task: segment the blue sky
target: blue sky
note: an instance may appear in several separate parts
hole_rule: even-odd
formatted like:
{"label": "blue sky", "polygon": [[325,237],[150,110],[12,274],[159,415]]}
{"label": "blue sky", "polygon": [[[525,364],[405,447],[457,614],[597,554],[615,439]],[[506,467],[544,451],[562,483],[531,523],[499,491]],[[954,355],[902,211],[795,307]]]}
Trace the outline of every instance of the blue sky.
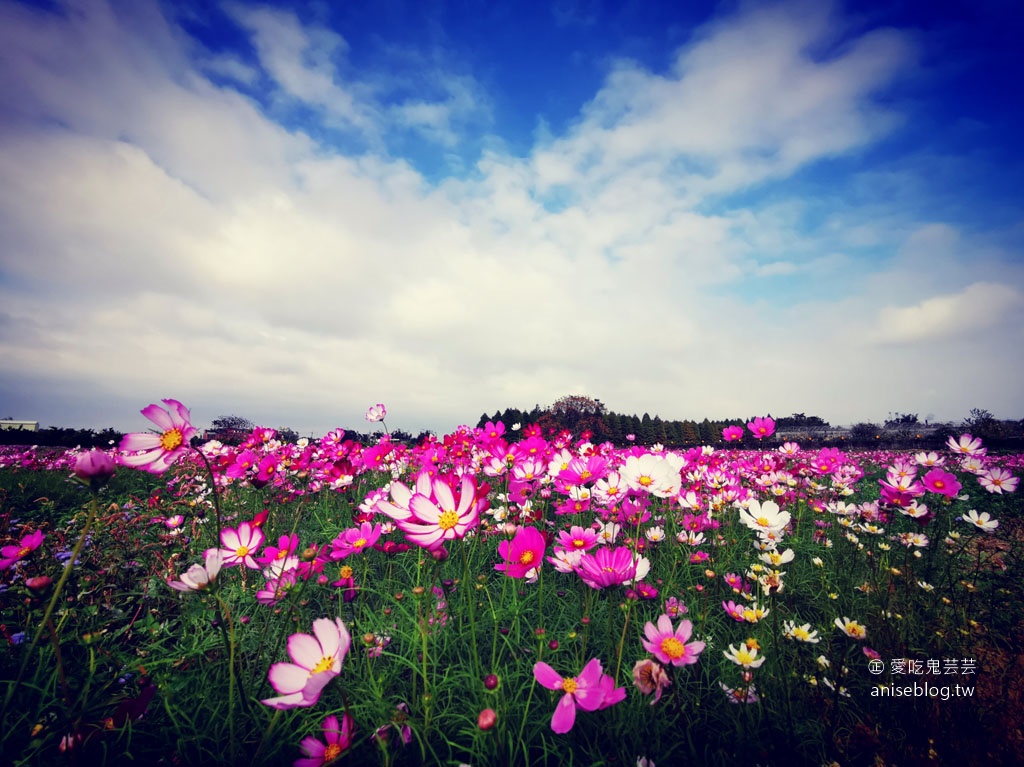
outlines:
{"label": "blue sky", "polygon": [[1021,18],[1013,2],[552,2],[178,2],[85,0],[28,3],[0,0],[0,415],[58,425],[141,427],[138,409],[165,396],[185,401],[201,425],[228,412],[307,433],[359,423],[369,403],[387,402],[395,427],[445,431],[495,409],[549,404],[566,393],[589,393],[615,410],[691,419],[811,412],[839,425],[906,412],[957,421],[979,406],[1007,419],[1024,417],[1024,183]]}

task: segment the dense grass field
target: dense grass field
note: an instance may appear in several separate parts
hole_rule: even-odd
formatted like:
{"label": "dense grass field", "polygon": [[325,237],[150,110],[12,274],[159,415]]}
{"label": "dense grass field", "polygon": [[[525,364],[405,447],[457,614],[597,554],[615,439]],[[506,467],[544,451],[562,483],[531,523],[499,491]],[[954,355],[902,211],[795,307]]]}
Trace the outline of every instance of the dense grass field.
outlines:
{"label": "dense grass field", "polygon": [[659,447],[595,445],[574,434],[505,433],[501,425],[459,431],[412,447],[388,440],[361,447],[338,430],[315,442],[280,443],[271,430],[257,429],[241,446],[191,445],[187,410],[168,400],[166,410],[146,408],[159,430],[107,452],[6,449],[0,456],[0,575],[2,759],[7,764],[206,764],[813,765],[1024,764],[1023,713],[1024,514],[1016,486],[1024,456],[986,454],[983,445],[966,436],[939,453],[812,451],[747,436],[748,448],[667,451]]}

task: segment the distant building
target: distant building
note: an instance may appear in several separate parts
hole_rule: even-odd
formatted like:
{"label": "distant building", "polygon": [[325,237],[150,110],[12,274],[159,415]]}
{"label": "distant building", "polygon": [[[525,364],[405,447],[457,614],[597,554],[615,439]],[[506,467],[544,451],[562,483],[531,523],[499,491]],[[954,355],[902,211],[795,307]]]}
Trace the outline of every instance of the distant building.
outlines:
{"label": "distant building", "polygon": [[0,430],[12,430],[29,431],[34,432],[39,430],[39,421],[15,420],[0,420]]}

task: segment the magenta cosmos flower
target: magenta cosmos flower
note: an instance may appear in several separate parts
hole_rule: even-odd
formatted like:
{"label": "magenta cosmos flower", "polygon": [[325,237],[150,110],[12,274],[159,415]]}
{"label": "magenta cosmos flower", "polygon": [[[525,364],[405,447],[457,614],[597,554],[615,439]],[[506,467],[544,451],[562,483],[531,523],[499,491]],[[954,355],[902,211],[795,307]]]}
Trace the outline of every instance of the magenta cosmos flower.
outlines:
{"label": "magenta cosmos flower", "polygon": [[18,544],[5,546],[0,549],[0,570],[8,569],[15,563],[25,557],[40,546],[45,537],[41,531],[37,530],[23,536]]}
{"label": "magenta cosmos flower", "polygon": [[335,715],[326,716],[322,724],[322,731],[326,742],[322,742],[312,736],[308,736],[301,741],[300,749],[306,758],[298,759],[293,763],[294,767],[319,767],[330,764],[352,745],[353,720],[347,712],[342,715],[341,724]]}
{"label": "magenta cosmos flower", "polygon": [[457,501],[452,489],[444,479],[436,478],[431,482],[432,499],[418,492],[410,498],[409,507],[413,517],[406,519],[396,519],[397,524],[410,542],[430,550],[440,548],[446,541],[461,538],[478,523],[481,504],[476,497],[476,487],[471,477],[463,476],[460,483],[460,494]]}
{"label": "magenta cosmos flower", "polygon": [[159,427],[160,433],[148,432],[134,433],[125,435],[120,444],[120,450],[132,454],[120,456],[118,460],[124,466],[139,468],[151,473],[160,474],[164,472],[187,451],[190,441],[197,431],[190,423],[190,412],[179,401],[172,399],[163,399],[166,409],[152,403],[140,412]]}
{"label": "magenta cosmos flower", "polygon": [[642,641],[644,648],[663,663],[675,665],[675,666],[696,664],[699,655],[705,648],[705,643],[697,641],[687,643],[692,634],[692,622],[685,619],[681,621],[677,629],[673,632],[671,620],[667,614],[661,614],[656,625],[648,621],[644,628],[647,639]]}
{"label": "magenta cosmos flower", "polygon": [[288,642],[288,652],[293,662],[272,664],[268,674],[270,684],[281,696],[263,700],[263,704],[279,710],[312,706],[317,702],[324,687],[334,678],[340,674],[343,659],[350,649],[351,639],[348,631],[341,619],[320,618],[313,622],[313,635],[297,633],[290,636]]}
{"label": "magenta cosmos flower", "polygon": [[537,568],[541,565],[546,547],[546,542],[543,535],[536,529],[532,527],[524,527],[518,529],[511,541],[506,540],[499,543],[498,550],[503,562],[493,566],[496,570],[505,572],[507,576],[515,578],[523,578],[531,570]]}
{"label": "magenta cosmos flower", "polygon": [[742,439],[744,432],[743,427],[738,425],[732,425],[723,429],[722,435],[724,440],[728,442],[735,441],[739,441]]}
{"label": "magenta cosmos flower", "polygon": [[332,541],[330,559],[337,561],[352,555],[361,553],[367,548],[376,544],[382,533],[382,527],[378,524],[374,525],[369,522],[362,522],[359,527],[347,529],[341,533]]}
{"label": "magenta cosmos flower", "polygon": [[613,549],[606,547],[601,547],[593,554],[584,554],[580,559],[577,571],[584,582],[591,587],[596,589],[623,584],[636,578],[637,566],[632,551],[627,547],[623,546]]}
{"label": "magenta cosmos flower", "polygon": [[924,475],[922,482],[925,488],[929,491],[952,498],[960,491],[962,487],[956,476],[939,468],[934,468]]}
{"label": "magenta cosmos flower", "polygon": [[747,424],[747,428],[751,431],[752,435],[757,439],[767,438],[774,434],[775,430],[775,423],[773,419],[769,417],[755,417],[752,421]]}
{"label": "magenta cosmos flower", "polygon": [[568,733],[574,725],[577,707],[590,711],[599,710],[604,702],[605,689],[602,685],[603,670],[599,659],[595,658],[588,662],[581,673],[574,677],[562,677],[549,665],[543,662],[537,662],[534,667],[534,678],[543,686],[551,690],[565,692],[557,705],[551,721],[551,729],[558,734]]}

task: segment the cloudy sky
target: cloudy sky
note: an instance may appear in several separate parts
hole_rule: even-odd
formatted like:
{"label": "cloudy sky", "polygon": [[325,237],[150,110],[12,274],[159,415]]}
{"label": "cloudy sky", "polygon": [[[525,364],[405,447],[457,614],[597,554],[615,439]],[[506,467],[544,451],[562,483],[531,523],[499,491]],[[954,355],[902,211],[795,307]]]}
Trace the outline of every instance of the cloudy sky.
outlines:
{"label": "cloudy sky", "polygon": [[1003,418],[1024,417],[1024,174],[1023,23],[1016,0],[837,2],[394,0],[292,2],[109,0],[0,1],[0,415],[51,425],[143,429],[139,408],[168,396],[184,401],[201,427],[224,413],[317,435],[338,424],[364,430],[367,405],[386,402],[392,428],[448,430],[498,409],[549,404],[566,393],[594,395],[615,411],[684,419],[806,412],[838,424],[884,419],[891,410],[957,421],[979,406]]}

